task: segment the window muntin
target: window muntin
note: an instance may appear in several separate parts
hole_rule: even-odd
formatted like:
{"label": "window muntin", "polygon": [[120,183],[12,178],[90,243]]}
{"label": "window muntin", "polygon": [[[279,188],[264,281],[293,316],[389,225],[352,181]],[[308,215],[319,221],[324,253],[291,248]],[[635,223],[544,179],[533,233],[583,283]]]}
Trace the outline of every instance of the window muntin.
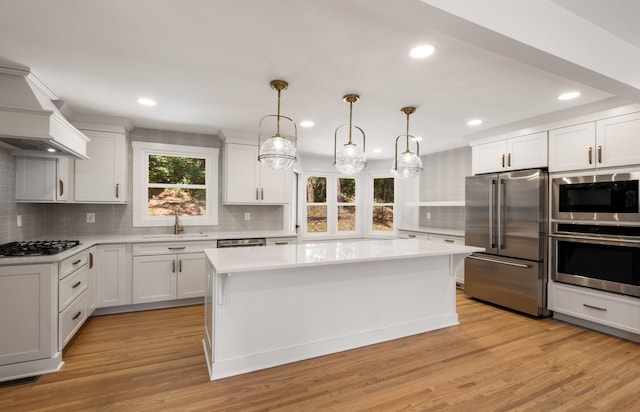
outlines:
{"label": "window muntin", "polygon": [[372,214],[371,229],[373,231],[390,232],[394,230],[394,213],[395,191],[395,179],[391,177],[384,177],[382,178],[373,178]]}
{"label": "window muntin", "polygon": [[143,142],[133,142],[134,151],[133,168],[133,184],[134,188],[133,199],[133,226],[170,226],[174,224],[176,209],[180,216],[180,224],[184,226],[205,225],[217,225],[218,165],[218,148],[211,148]]}

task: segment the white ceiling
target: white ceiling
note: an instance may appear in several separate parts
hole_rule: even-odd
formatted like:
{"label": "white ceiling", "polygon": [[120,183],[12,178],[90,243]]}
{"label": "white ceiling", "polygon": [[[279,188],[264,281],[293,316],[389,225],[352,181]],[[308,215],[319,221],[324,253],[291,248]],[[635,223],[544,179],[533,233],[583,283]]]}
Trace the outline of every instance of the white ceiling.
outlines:
{"label": "white ceiling", "polygon": [[[616,96],[632,101],[639,95],[637,85],[607,73],[605,67],[592,67],[554,53],[554,57],[537,44],[535,51],[521,38],[505,47],[495,28],[490,30],[439,4],[445,1],[393,0],[55,0],[1,0],[0,25],[0,57],[27,66],[67,104],[65,109],[81,114],[130,118],[136,126],[216,135],[220,129],[246,130],[255,138],[260,117],[276,111],[276,92],[268,86],[271,79],[285,79],[290,88],[282,93],[282,113],[297,121],[314,120],[316,127],[299,130],[299,152],[332,157],[334,128],[348,122],[348,105],[342,101],[343,94],[358,93],[362,99],[353,106],[353,122],[365,130],[367,138],[367,155],[371,159],[392,157],[395,137],[405,132],[406,122],[399,108],[410,105],[418,106],[410,125],[411,135],[422,136],[421,154],[468,145],[470,139],[529,125],[542,115],[600,102]],[[639,49],[638,25],[630,19],[640,14],[635,0],[540,0],[528,3],[545,4],[613,35],[613,40]],[[413,60],[408,57],[410,47],[423,43],[435,44],[437,52],[427,60]],[[509,0],[473,0],[476,5],[485,3],[493,18],[513,21],[513,13],[495,13],[496,7]],[[579,90],[582,94],[578,100],[561,102],[555,98],[567,90]],[[143,108],[135,102],[141,96],[153,97],[159,105]],[[483,118],[485,123],[475,128],[465,125],[469,118]],[[539,22],[542,34],[552,22]],[[568,26],[565,31],[580,35]]]}

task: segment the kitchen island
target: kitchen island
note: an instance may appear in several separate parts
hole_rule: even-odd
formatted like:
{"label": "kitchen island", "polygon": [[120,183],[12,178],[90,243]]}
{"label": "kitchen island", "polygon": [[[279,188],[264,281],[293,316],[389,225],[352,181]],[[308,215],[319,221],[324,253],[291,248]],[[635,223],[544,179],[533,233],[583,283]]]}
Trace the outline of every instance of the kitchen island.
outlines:
{"label": "kitchen island", "polygon": [[430,331],[458,324],[455,291],[455,267],[465,256],[484,249],[460,245],[430,242],[418,239],[343,241],[276,246],[204,250],[207,256],[207,292],[205,296],[205,333],[203,343],[211,380],[213,380]]}

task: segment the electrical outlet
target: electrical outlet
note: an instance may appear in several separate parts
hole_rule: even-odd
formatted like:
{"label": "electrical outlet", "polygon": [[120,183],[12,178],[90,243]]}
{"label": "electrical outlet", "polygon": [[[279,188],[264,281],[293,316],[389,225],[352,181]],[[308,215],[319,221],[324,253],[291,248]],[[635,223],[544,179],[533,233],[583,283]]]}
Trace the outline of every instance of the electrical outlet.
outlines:
{"label": "electrical outlet", "polygon": [[86,218],[87,216],[87,223],[95,223],[95,213],[87,213]]}
{"label": "electrical outlet", "polygon": [[17,215],[17,219],[16,223],[17,227],[21,227],[22,225],[22,217],[21,215]]}
{"label": "electrical outlet", "polygon": [[431,218],[431,212],[427,212],[426,215],[427,220],[430,220]]}
{"label": "electrical outlet", "polygon": [[244,220],[246,221],[250,221],[250,213],[248,212],[247,211],[244,215]]}

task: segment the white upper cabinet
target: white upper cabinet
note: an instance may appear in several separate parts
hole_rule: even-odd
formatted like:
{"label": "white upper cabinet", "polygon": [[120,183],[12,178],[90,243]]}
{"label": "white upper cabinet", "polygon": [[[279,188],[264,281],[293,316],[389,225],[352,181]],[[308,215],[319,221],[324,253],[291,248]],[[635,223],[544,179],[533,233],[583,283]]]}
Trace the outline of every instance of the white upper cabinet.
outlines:
{"label": "white upper cabinet", "polygon": [[288,204],[288,195],[291,174],[291,170],[273,170],[257,161],[258,146],[246,144],[226,143],[224,154],[224,182],[223,201],[227,204]]}
{"label": "white upper cabinet", "polygon": [[526,135],[476,145],[472,147],[472,174],[477,174],[534,168],[547,167],[547,131]]}
{"label": "white upper cabinet", "polygon": [[549,168],[550,172],[634,165],[640,163],[640,113],[633,113],[624,115],[552,130],[549,133]]}
{"label": "white upper cabinet", "polygon": [[87,154],[91,160],[75,160],[75,201],[90,203],[126,203],[127,197],[126,179],[127,175],[127,152],[126,137],[124,133],[120,133],[108,131],[82,130],[85,135],[91,139],[87,146]]}
{"label": "white upper cabinet", "polygon": [[25,202],[66,202],[73,200],[73,159],[66,157],[55,158],[39,157],[30,157],[16,156],[16,201]]}

